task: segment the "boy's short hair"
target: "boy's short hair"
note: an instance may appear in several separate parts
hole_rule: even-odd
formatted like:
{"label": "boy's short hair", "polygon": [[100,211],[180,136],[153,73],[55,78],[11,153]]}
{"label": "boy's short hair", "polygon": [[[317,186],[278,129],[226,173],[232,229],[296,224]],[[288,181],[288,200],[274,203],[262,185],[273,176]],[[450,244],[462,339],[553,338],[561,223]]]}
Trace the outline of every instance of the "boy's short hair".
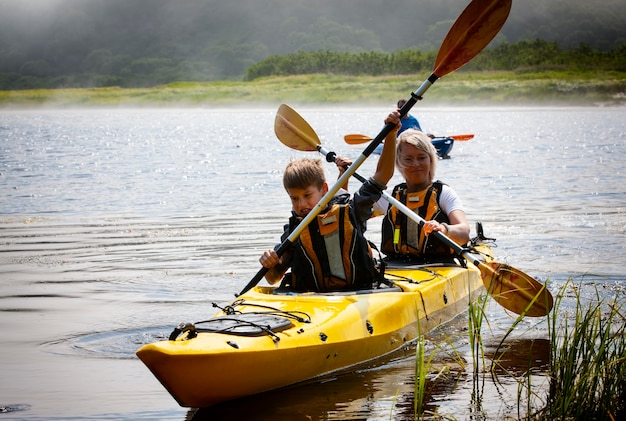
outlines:
{"label": "boy's short hair", "polygon": [[283,185],[285,189],[295,188],[302,189],[306,189],[313,185],[320,189],[321,189],[326,181],[324,169],[321,159],[303,158],[302,159],[294,160],[288,163],[283,174]]}

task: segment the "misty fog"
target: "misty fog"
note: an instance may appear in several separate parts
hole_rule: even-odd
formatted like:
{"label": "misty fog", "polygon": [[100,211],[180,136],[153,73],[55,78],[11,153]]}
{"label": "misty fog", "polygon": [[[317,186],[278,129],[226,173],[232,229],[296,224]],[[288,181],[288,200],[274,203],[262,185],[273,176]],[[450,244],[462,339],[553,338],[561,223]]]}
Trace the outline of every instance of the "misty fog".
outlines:
{"label": "misty fog", "polygon": [[[239,79],[247,67],[271,55],[318,50],[357,52],[379,51],[390,52],[409,49],[428,51],[436,50],[455,19],[470,0],[240,0],[229,2],[209,0],[4,0],[0,4],[0,78],[21,76],[48,77],[88,74],[113,74],[125,71],[141,73],[143,68],[162,67],[178,73],[203,75],[207,79]],[[575,47],[583,43],[597,49],[613,49],[626,42],[626,2],[622,0],[514,0],[509,18],[494,43],[512,43],[526,39],[542,39],[555,42],[562,47]]]}

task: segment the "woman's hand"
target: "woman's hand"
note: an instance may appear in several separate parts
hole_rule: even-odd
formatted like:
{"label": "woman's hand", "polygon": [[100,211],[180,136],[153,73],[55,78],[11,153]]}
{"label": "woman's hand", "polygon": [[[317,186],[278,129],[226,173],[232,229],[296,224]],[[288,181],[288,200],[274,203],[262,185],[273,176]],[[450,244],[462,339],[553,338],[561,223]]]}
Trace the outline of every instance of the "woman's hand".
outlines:
{"label": "woman's hand", "polygon": [[[339,156],[338,155],[335,159],[335,163],[337,166],[339,172],[338,176],[338,180],[344,174],[347,168],[351,165],[352,165],[352,160],[348,158]],[[345,183],[340,187],[348,192],[349,186],[349,181],[346,179]]]}
{"label": "woman's hand", "polygon": [[428,236],[434,231],[438,231],[447,236],[449,235],[449,230],[450,226],[448,224],[444,223],[440,223],[436,221],[432,220],[424,223],[423,229],[424,235]]}
{"label": "woman's hand", "polygon": [[337,166],[340,174],[343,174],[345,171],[353,162],[352,160],[346,157],[337,156],[335,159],[335,163]]}
{"label": "woman's hand", "polygon": [[395,128],[391,132],[396,132],[400,129],[401,125],[400,118],[400,114],[399,110],[394,110],[396,111],[391,112],[384,121],[385,124],[391,123],[395,124]]}

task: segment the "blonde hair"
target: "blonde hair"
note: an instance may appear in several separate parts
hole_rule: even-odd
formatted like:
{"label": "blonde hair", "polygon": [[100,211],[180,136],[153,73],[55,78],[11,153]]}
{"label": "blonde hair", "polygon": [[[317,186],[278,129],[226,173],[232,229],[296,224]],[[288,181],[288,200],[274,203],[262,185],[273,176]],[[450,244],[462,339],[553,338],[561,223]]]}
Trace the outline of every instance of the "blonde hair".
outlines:
{"label": "blonde hair", "polygon": [[326,181],[323,165],[321,159],[304,158],[288,162],[283,175],[283,185],[285,189],[295,188],[302,189],[306,189],[313,185],[320,189],[321,189]]}
{"label": "blonde hair", "polygon": [[436,149],[432,143],[431,138],[421,131],[414,129],[407,129],[398,136],[396,144],[396,166],[401,169],[400,162],[401,152],[403,145],[407,144],[427,153],[430,158],[430,180],[433,180],[435,176],[436,166],[438,161],[438,157]]}

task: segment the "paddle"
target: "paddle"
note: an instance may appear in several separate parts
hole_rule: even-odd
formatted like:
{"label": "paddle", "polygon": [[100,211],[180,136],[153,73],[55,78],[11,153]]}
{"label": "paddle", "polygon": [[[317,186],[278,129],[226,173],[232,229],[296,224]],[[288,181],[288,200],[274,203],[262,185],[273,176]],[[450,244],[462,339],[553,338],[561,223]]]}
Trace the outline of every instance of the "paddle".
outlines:
{"label": "paddle", "polygon": [[[460,68],[474,57],[494,38],[508,17],[512,0],[472,0],[457,19],[444,40],[437,55],[433,72],[411,96],[400,110],[401,117],[405,116],[413,106],[436,80]],[[395,125],[389,122],[380,132],[327,192],[320,201],[281,244],[275,251],[280,256],[294,243],[301,233],[328,203],[338,190],[356,172],[359,167],[393,129]],[[263,266],[238,295],[243,294],[255,286],[269,270]]]}
{"label": "paddle", "polygon": [[[371,141],[372,139],[371,137],[361,134],[348,134],[344,136],[345,143],[352,145],[361,144]],[[439,136],[434,137],[431,139],[440,139],[451,138],[457,141],[468,141],[474,138],[474,134],[459,134],[461,135]]]}
{"label": "paddle", "polygon": [[[473,255],[469,250],[462,247],[439,231],[434,231],[430,234],[436,237],[476,266],[480,270],[483,283],[489,294],[506,309],[518,314],[535,317],[547,315],[551,309],[553,304],[552,296],[545,286],[530,276],[520,270],[505,264],[493,261],[489,262],[480,261],[480,256]],[[323,154],[329,162],[335,162],[336,154],[323,148],[317,134],[305,120],[294,110],[285,105],[280,106],[275,121],[275,131],[280,141],[289,147],[301,151],[317,151]],[[422,227],[426,221],[387,192],[383,191],[381,196]],[[364,178],[354,171],[353,176],[364,183]]]}

